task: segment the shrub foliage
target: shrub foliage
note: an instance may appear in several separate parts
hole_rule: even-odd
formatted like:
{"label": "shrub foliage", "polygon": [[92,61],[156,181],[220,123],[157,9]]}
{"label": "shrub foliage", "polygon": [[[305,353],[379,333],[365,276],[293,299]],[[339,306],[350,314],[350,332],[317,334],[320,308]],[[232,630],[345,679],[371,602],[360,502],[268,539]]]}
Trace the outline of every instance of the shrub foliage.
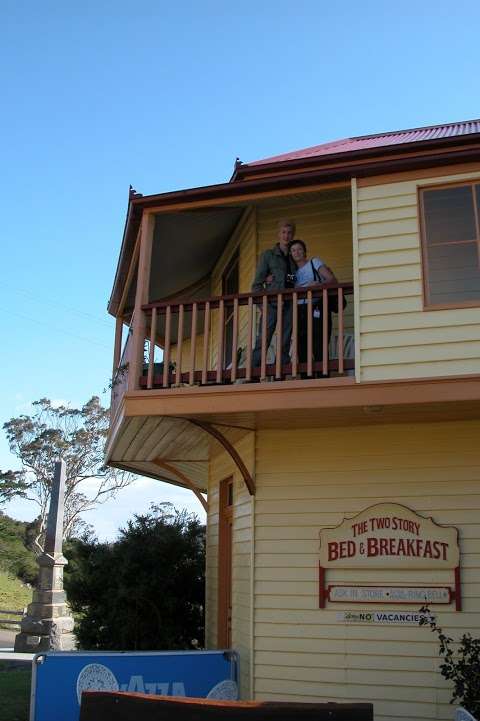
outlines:
{"label": "shrub foliage", "polygon": [[38,576],[38,567],[31,547],[38,528],[37,522],[27,523],[15,520],[0,511],[0,570],[4,571],[12,577],[16,577],[25,583],[35,584]]}
{"label": "shrub foliage", "polygon": [[443,677],[453,683],[453,693],[450,703],[458,702],[476,718],[480,718],[480,639],[474,638],[468,633],[463,634],[454,652],[454,640],[443,632],[442,628],[438,626],[428,607],[424,606],[420,611],[426,615],[420,622],[421,625],[429,625],[432,632],[437,635],[439,643],[439,655],[444,659],[440,665],[440,671]]}
{"label": "shrub foliage", "polygon": [[158,650],[191,648],[193,638],[203,644],[204,576],[205,554],[205,530],[196,517],[175,509],[169,504],[152,506],[150,514],[135,516],[120,533],[119,539],[113,543],[84,540],[71,540],[64,551],[70,563],[65,570],[65,585],[70,605],[77,619],[76,629],[77,639],[81,648],[104,650]]}

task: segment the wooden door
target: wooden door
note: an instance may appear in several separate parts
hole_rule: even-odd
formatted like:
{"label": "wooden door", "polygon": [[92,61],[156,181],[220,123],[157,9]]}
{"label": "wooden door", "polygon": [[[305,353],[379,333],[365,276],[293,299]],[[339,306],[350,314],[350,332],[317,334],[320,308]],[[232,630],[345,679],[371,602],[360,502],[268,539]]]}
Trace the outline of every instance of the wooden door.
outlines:
{"label": "wooden door", "polygon": [[218,580],[218,648],[230,648],[232,640],[231,636],[232,626],[232,539],[233,517],[233,478],[227,478],[220,483],[219,533],[219,557]]}

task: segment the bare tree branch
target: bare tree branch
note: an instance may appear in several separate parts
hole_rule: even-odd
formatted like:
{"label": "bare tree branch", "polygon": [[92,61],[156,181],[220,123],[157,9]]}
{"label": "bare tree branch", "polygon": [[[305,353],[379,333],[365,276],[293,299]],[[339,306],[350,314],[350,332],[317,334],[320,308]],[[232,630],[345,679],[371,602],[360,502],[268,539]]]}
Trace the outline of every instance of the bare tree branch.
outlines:
{"label": "bare tree branch", "polygon": [[80,409],[74,409],[63,406],[54,407],[49,399],[43,398],[33,403],[34,412],[31,416],[23,415],[6,422],[4,426],[11,453],[20,461],[21,471],[0,471],[0,504],[18,495],[35,503],[40,507],[40,530],[37,542],[43,536],[50,498],[54,463],[62,455],[67,465],[67,475],[65,495],[64,533],[65,538],[85,525],[81,515],[111,498],[134,481],[135,475],[121,470],[104,466],[104,446],[108,433],[109,411],[101,405],[98,397],[94,396]]}

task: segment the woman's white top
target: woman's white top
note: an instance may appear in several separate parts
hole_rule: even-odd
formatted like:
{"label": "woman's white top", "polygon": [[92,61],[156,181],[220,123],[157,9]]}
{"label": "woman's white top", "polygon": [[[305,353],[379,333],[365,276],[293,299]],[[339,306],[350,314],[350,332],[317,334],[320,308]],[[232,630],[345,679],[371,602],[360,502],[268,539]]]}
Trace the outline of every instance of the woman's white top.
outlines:
{"label": "woman's white top", "polygon": [[[296,278],[295,287],[305,287],[311,285],[319,279],[314,276],[312,269],[312,263],[317,271],[324,265],[323,261],[317,257],[310,259],[301,267],[297,267],[295,274]],[[297,304],[306,304],[306,299],[300,299]]]}

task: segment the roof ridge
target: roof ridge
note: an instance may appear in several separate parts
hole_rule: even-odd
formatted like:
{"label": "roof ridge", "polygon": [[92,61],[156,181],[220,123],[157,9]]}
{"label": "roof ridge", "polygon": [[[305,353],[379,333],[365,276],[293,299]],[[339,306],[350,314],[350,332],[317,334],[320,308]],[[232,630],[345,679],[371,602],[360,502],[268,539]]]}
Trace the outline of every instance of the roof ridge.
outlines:
{"label": "roof ridge", "polygon": [[448,123],[443,123],[432,125],[428,125],[391,131],[385,131],[377,133],[351,137],[347,140],[361,140],[384,136],[397,135],[423,130],[433,130],[437,128],[443,128],[455,126],[461,124],[478,123],[480,122],[480,118],[457,121],[453,121]]}
{"label": "roof ridge", "polygon": [[277,154],[259,159],[247,161],[237,167],[232,178],[234,180],[241,174],[250,170],[254,171],[261,166],[291,161],[301,161],[306,159],[337,154],[341,155],[362,150],[422,142],[466,136],[473,134],[477,136],[480,134],[480,119],[465,120],[396,130],[357,136],[342,138]]}

